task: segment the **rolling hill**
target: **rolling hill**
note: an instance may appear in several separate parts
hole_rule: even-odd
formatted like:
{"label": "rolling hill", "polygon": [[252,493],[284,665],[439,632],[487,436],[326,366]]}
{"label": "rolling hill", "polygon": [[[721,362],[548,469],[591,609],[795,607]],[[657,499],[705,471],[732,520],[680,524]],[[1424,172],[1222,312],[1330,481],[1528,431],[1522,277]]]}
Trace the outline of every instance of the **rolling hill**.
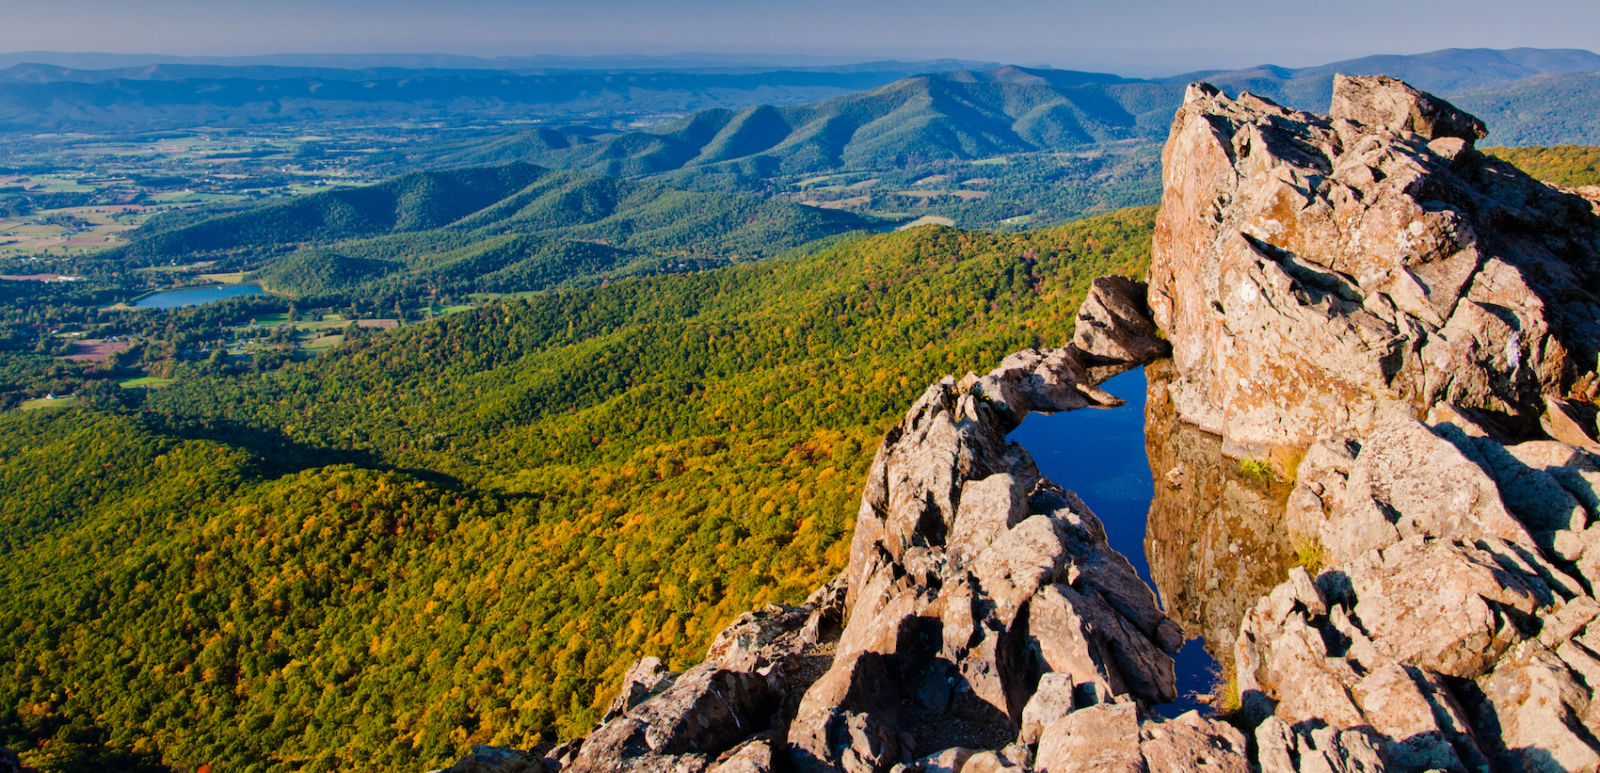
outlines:
{"label": "rolling hill", "polygon": [[1490,141],[1506,145],[1600,145],[1600,115],[1594,108],[1600,101],[1600,72],[1547,74],[1513,82],[1482,87],[1453,97],[1456,104],[1483,119],[1491,128]]}
{"label": "rolling hill", "polygon": [[[633,177],[687,170],[755,178],[854,169],[896,168],[952,159],[978,159],[1015,153],[1067,150],[1133,139],[1149,140],[1160,130],[1171,94],[1181,94],[1181,87],[1092,73],[1027,69],[1009,66],[986,71],[916,76],[868,91],[801,106],[761,105],[740,110],[720,109],[703,111],[657,129],[604,136],[547,129],[522,132],[501,142],[518,146],[534,160],[598,174]],[[484,153],[501,153],[499,145],[483,149]],[[457,162],[471,156],[458,154],[448,157]]]}
{"label": "rolling hill", "polygon": [[187,214],[150,222],[127,244],[101,253],[97,260],[125,268],[215,260],[220,268],[251,271],[272,290],[324,302],[347,298],[378,305],[426,292],[446,298],[472,292],[533,291],[573,282],[596,282],[628,275],[697,268],[771,256],[813,240],[867,227],[867,223],[854,215],[739,194],[681,191],[660,183],[602,178],[515,162],[498,166],[412,173],[377,185],[322,192],[204,219]]}

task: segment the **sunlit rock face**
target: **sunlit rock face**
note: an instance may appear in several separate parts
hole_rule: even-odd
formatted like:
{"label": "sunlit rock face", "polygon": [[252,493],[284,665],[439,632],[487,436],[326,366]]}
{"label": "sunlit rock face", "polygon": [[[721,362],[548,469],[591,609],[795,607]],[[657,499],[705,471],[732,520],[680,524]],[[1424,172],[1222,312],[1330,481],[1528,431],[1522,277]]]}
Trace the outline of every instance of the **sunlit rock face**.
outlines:
{"label": "sunlit rock face", "polygon": [[[1156,321],[1171,339],[1178,376],[1172,392],[1181,417],[1223,437],[1229,453],[1272,460],[1286,478],[1300,451],[1326,431],[1365,432],[1382,402],[1398,401],[1421,415],[1440,402],[1488,412],[1515,434],[1537,433],[1542,424],[1566,422],[1568,405],[1591,405],[1600,392],[1594,371],[1600,347],[1600,233],[1593,202],[1572,192],[1553,189],[1473,150],[1484,129],[1476,119],[1390,78],[1337,78],[1331,117],[1289,110],[1247,94],[1231,100],[1204,84],[1192,85],[1164,150],[1164,193],[1153,245],[1150,302]],[[1592,440],[1596,432],[1592,410],[1575,421]]]}
{"label": "sunlit rock face", "polygon": [[1242,615],[1283,578],[1294,557],[1294,546],[1283,528],[1284,505],[1291,487],[1264,469],[1242,468],[1239,460],[1223,454],[1221,437],[1178,419],[1168,391],[1173,375],[1170,360],[1147,365],[1146,443],[1155,486],[1147,523],[1145,547],[1153,579],[1166,612],[1183,625],[1189,637],[1204,636],[1207,651],[1220,662],[1228,662]]}

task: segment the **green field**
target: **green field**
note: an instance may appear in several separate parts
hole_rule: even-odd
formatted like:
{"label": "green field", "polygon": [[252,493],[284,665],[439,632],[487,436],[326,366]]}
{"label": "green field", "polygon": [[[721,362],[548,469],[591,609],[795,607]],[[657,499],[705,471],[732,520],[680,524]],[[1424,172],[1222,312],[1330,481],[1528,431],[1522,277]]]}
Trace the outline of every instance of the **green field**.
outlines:
{"label": "green field", "polygon": [[76,404],[77,398],[70,396],[54,398],[38,398],[25,401],[20,404],[19,409],[24,411],[51,410],[70,407]]}
{"label": "green field", "polygon": [[125,388],[161,388],[176,383],[176,379],[148,376],[139,377],[124,379],[117,382],[121,386]]}

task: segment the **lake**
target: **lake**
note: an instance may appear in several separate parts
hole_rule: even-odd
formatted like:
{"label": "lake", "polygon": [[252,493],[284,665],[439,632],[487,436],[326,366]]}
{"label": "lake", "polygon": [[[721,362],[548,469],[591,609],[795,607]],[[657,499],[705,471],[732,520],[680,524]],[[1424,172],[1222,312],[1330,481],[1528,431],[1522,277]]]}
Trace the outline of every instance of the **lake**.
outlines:
{"label": "lake", "polygon": [[[1146,527],[1155,489],[1148,459],[1144,427],[1147,383],[1142,367],[1119,375],[1099,384],[1101,388],[1126,401],[1128,405],[1111,409],[1088,408],[1049,415],[1033,413],[1008,437],[1028,450],[1043,475],[1062,487],[1076,492],[1103,523],[1110,546],[1127,558],[1145,582],[1155,588],[1146,551]],[[1204,650],[1203,639],[1194,638],[1175,657],[1179,701],[1156,709],[1167,717],[1204,706],[1189,695],[1208,691],[1213,686],[1215,662]]]}
{"label": "lake", "polygon": [[189,288],[157,292],[139,299],[130,305],[138,308],[148,308],[167,309],[206,304],[234,297],[264,294],[263,288],[257,284],[239,284],[237,285],[223,285],[201,288]]}

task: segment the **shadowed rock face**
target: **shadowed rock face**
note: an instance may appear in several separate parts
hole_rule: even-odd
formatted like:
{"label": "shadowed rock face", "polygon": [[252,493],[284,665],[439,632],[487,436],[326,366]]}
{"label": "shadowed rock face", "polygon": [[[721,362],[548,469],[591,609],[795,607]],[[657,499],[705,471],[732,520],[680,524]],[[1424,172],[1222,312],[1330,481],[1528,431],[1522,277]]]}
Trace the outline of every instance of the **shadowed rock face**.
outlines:
{"label": "shadowed rock face", "polygon": [[[1595,202],[1539,184],[1472,151],[1483,125],[1441,101],[1386,78],[1339,78],[1331,118],[1293,112],[1245,94],[1233,101],[1202,84],[1192,85],[1165,151],[1166,192],[1156,232],[1151,287],[1113,278],[1095,283],[1069,347],[1015,353],[988,374],[932,384],[882,441],[865,486],[847,569],[800,607],[773,606],[740,618],[716,639],[702,664],[677,675],[646,659],[633,669],[604,723],[583,740],[524,755],[481,750],[457,769],[617,771],[1225,771],[1600,770],[1600,460],[1593,435],[1600,219]],[[1152,569],[1177,617],[1225,647],[1242,705],[1233,725],[1193,713],[1163,721],[1147,710],[1174,695],[1172,654],[1184,638],[1079,498],[1042,478],[1025,451],[1005,438],[1029,413],[1114,404],[1095,383],[1167,350],[1144,305],[1172,344],[1172,363],[1152,368],[1148,441],[1158,489],[1149,538]],[[1315,547],[1314,574],[1290,560],[1296,546]]]}
{"label": "shadowed rock face", "polygon": [[1204,636],[1207,650],[1220,664],[1230,661],[1233,643],[1243,614],[1283,579],[1294,558],[1294,547],[1283,528],[1284,509],[1290,486],[1264,470],[1241,471],[1240,461],[1222,454],[1222,438],[1178,419],[1168,392],[1173,376],[1170,360],[1147,365],[1146,435],[1147,453],[1154,480],[1154,494],[1148,515],[1145,544],[1151,575],[1167,613],[1183,625],[1189,636]]}

